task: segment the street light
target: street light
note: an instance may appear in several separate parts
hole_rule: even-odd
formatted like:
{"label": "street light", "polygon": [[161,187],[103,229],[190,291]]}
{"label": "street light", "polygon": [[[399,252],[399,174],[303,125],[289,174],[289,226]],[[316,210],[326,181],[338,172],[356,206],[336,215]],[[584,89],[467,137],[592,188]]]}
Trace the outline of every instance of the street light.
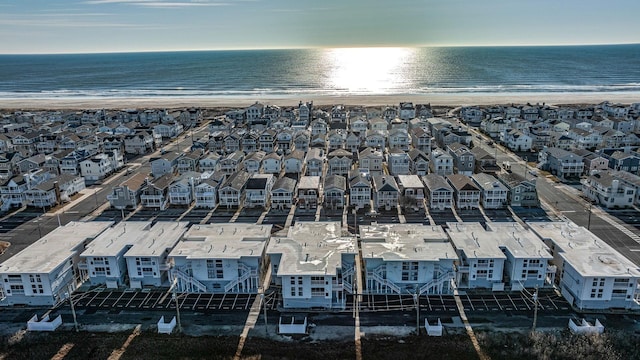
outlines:
{"label": "street light", "polygon": [[587,229],[590,230],[591,217],[592,213],[592,209],[593,203],[589,203],[588,214],[588,218]]}

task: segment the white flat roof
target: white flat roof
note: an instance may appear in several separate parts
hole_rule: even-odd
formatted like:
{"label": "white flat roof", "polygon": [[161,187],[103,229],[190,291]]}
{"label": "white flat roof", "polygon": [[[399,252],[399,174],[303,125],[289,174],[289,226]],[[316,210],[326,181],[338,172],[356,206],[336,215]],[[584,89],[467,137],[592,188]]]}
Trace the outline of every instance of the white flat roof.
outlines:
{"label": "white flat roof", "polygon": [[105,231],[89,244],[86,249],[81,255],[83,257],[112,257],[116,256],[126,249],[138,244],[138,250],[142,247],[147,247],[148,252],[144,251],[145,255],[152,256],[152,252],[161,248],[165,249],[164,245],[155,243],[175,241],[179,240],[179,235],[168,233],[166,236],[162,228],[170,229],[177,226],[173,231],[180,229],[184,233],[184,228],[189,223],[185,222],[180,223],[176,222],[163,222],[166,224],[158,226],[159,222],[151,228],[152,221],[127,221],[118,223]]}
{"label": "white flat roof", "polygon": [[169,255],[171,257],[184,257],[188,259],[222,259],[226,258],[237,259],[250,256],[259,257],[263,254],[264,248],[270,238],[272,225],[239,224],[227,223],[225,224],[218,224],[192,225],[190,229],[184,234],[183,238],[174,248]]}
{"label": "white flat roof", "polygon": [[397,175],[398,179],[401,186],[405,188],[423,188],[425,187],[423,183],[418,175]]}
{"label": "white flat roof", "polygon": [[18,253],[13,256],[0,265],[0,273],[49,273],[75,255],[75,249],[85,241],[93,239],[114,223],[107,221],[93,221],[91,222],[71,222],[54,230]]}
{"label": "white flat roof", "polygon": [[613,276],[622,277],[640,277],[640,271],[636,265],[588,230],[571,222],[535,222],[527,224],[542,238],[550,240],[560,249],[562,257],[584,277],[609,277]]}
{"label": "white flat roof", "polygon": [[505,256],[492,238],[493,234],[487,233],[480,223],[465,223],[447,222],[447,232],[455,248],[465,253],[467,258],[498,259],[507,259]]}
{"label": "white flat roof", "polygon": [[317,189],[319,188],[320,180],[320,176],[302,176],[300,179],[298,186],[299,189]]}
{"label": "white flat roof", "polygon": [[276,275],[336,275],[336,269],[342,266],[342,253],[355,254],[357,251],[354,244],[353,236],[342,237],[342,223],[338,222],[297,222],[290,228],[286,238],[276,238],[269,244],[267,252],[271,254],[282,254],[278,270]]}
{"label": "white flat roof", "polygon": [[445,259],[455,260],[458,258],[444,230],[439,226],[428,226],[420,224],[386,224],[382,225],[359,226],[363,258],[381,258],[385,261],[437,261]]}
{"label": "white flat roof", "polygon": [[[133,246],[125,253],[124,257],[148,257],[161,256],[166,249],[172,249],[181,238],[186,230],[189,223],[187,222],[164,221],[155,223],[151,228],[143,231],[138,238],[134,240]],[[133,222],[127,222],[130,224]]]}

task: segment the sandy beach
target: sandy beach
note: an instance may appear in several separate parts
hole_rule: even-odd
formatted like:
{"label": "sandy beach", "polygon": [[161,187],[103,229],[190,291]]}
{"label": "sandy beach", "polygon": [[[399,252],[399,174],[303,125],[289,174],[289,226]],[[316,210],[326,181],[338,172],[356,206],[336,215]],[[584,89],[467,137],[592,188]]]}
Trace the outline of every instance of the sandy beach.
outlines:
{"label": "sandy beach", "polygon": [[136,108],[173,108],[196,107],[206,108],[223,107],[245,107],[257,101],[264,103],[282,106],[292,106],[297,105],[299,101],[312,101],[317,105],[329,105],[336,104],[370,106],[397,104],[402,101],[409,101],[417,104],[428,103],[437,106],[459,106],[474,105],[544,103],[549,104],[595,104],[605,101],[628,104],[640,101],[640,93],[632,92],[617,93],[603,92],[591,93],[534,93],[500,94],[473,93],[463,94],[395,95],[365,95],[331,96],[326,95],[316,96],[312,98],[292,96],[259,96],[251,98],[239,97],[189,97],[103,98],[10,98],[0,99],[0,109],[46,110],[63,109],[89,109],[96,108],[113,109]]}

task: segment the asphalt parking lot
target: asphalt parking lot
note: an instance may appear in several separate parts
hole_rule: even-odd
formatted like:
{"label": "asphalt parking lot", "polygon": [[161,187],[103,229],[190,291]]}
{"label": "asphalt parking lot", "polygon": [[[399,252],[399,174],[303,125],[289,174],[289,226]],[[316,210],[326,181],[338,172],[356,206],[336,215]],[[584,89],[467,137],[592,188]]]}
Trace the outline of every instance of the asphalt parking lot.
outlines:
{"label": "asphalt parking lot", "polygon": [[485,209],[484,211],[486,216],[492,221],[499,222],[513,222],[515,221],[512,216],[509,210],[507,209],[493,209],[489,210]]}
{"label": "asphalt parking lot", "polygon": [[[166,291],[122,291],[97,290],[84,292],[75,292],[72,298],[77,309],[90,309],[153,310],[176,309],[176,302],[173,298],[173,294]],[[256,294],[221,294],[199,293],[178,293],[177,298],[181,310],[202,311],[248,311],[255,300]],[[274,310],[278,304],[279,298],[278,293],[270,293],[265,296],[265,301],[268,310]]]}
{"label": "asphalt parking lot", "polygon": [[640,230],[640,211],[633,209],[616,210],[601,208],[604,210],[610,215],[629,225],[634,226],[635,228]]}

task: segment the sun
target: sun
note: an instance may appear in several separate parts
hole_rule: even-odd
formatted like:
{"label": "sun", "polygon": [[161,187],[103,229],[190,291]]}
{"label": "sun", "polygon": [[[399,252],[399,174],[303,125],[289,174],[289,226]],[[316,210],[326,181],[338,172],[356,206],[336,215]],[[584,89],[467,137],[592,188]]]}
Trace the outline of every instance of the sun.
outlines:
{"label": "sun", "polygon": [[411,59],[415,56],[415,49],[405,48],[338,48],[323,50],[323,60],[329,68],[326,86],[339,92],[358,93],[368,94],[372,93],[383,94],[393,92],[394,89],[402,88],[403,84],[407,81],[407,64],[412,63]]}

